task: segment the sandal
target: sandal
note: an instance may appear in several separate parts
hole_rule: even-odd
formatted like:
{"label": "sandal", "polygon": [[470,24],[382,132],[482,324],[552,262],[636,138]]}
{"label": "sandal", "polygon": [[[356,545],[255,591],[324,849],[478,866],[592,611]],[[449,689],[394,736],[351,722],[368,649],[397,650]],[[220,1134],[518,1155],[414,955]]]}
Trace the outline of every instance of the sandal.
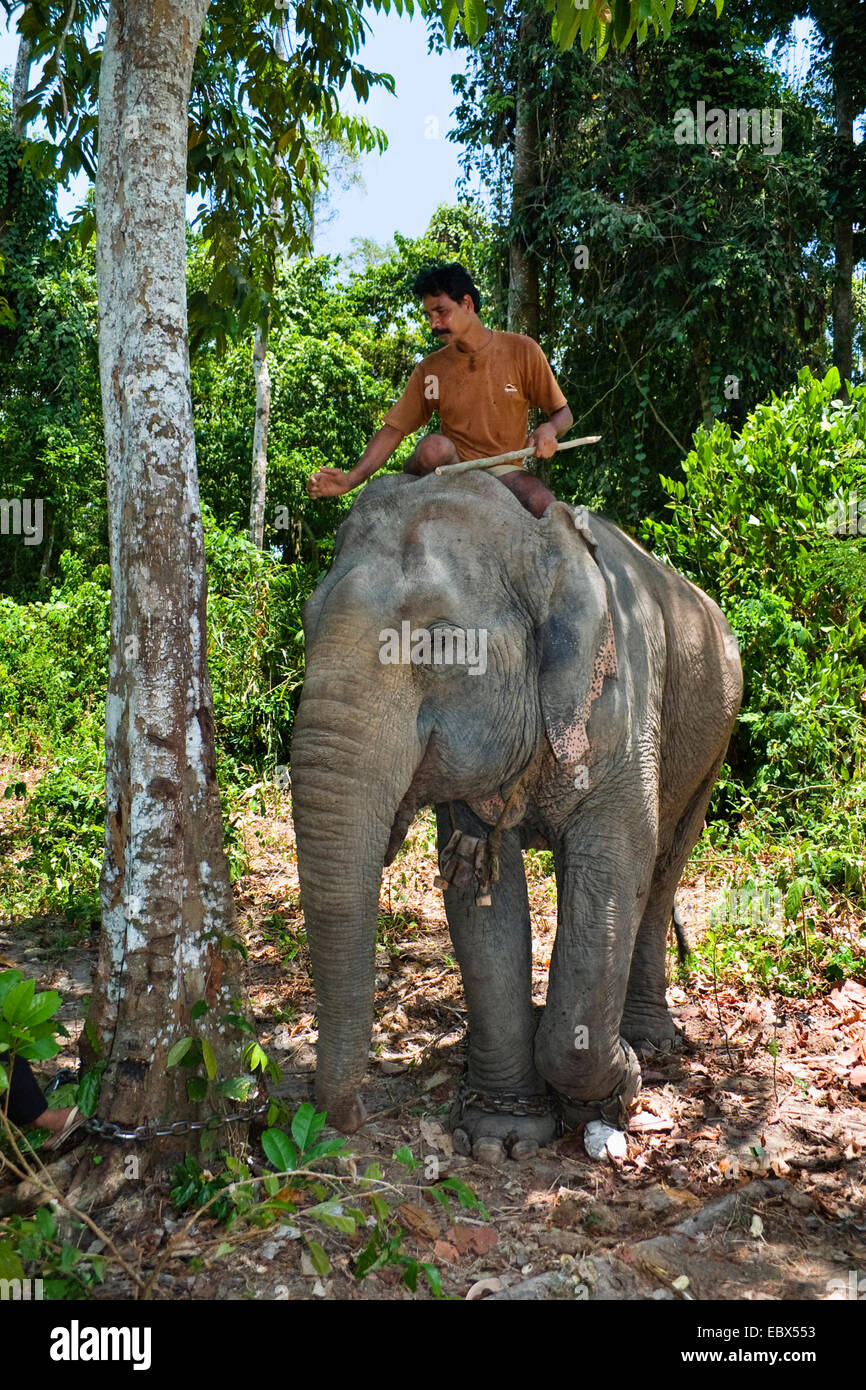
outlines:
{"label": "sandal", "polygon": [[84,1124],[87,1117],[82,1114],[76,1105],[67,1117],[62,1130],[52,1135],[50,1139],[44,1143],[43,1148],[47,1150],[56,1150],[69,1138],[74,1131]]}

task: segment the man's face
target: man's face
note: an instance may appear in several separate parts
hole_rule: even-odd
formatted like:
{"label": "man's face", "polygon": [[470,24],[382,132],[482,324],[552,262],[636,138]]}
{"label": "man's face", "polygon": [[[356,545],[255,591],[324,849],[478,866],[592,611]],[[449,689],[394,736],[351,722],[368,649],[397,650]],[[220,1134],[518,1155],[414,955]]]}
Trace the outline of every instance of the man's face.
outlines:
{"label": "man's face", "polygon": [[432,331],[444,345],[459,339],[469,330],[474,318],[474,310],[472,298],[467,294],[459,304],[444,294],[429,294],[423,297],[422,306]]}

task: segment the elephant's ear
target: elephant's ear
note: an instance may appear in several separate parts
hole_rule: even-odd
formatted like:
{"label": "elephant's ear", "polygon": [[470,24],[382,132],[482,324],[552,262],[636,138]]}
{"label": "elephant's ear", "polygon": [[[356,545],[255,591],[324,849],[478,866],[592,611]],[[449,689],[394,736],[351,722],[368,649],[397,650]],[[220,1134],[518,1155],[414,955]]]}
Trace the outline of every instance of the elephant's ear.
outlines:
{"label": "elephant's ear", "polygon": [[539,523],[547,528],[548,591],[537,622],[539,653],[538,688],[544,724],[557,762],[580,763],[589,749],[587,726],[592,702],[600,694],[605,677],[616,677],[617,667],[613,627],[609,607],[607,585],[594,557],[597,543],[585,523],[586,511],[576,514],[564,504],[552,504]]}

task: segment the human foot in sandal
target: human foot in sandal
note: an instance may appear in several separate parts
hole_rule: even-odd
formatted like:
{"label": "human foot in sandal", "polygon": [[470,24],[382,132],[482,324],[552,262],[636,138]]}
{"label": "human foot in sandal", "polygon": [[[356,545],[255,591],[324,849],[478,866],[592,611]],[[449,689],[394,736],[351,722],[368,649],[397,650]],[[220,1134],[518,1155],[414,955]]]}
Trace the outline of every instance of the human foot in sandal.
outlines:
{"label": "human foot in sandal", "polygon": [[43,1145],[45,1149],[56,1149],[83,1123],[86,1117],[82,1115],[77,1106],[52,1110],[47,1108],[33,1123],[35,1127],[49,1130],[53,1136]]}

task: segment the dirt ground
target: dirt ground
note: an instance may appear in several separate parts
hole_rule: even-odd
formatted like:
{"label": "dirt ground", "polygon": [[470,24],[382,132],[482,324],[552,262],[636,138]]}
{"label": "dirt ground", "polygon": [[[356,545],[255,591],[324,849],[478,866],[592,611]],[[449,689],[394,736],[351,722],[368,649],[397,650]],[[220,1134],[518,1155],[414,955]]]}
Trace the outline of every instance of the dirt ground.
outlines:
{"label": "dirt ground", "polygon": [[[684,1052],[647,1059],[622,1159],[590,1160],[580,1130],[557,1141],[526,1162],[487,1167],[454,1153],[447,1127],[448,1108],[465,1063],[465,1009],[439,892],[431,887],[436,870],[430,816],[417,820],[401,856],[384,875],[377,955],[376,1019],[365,1102],[371,1120],[350,1142],[360,1172],[375,1159],[394,1188],[406,1253],[437,1266],[445,1294],[462,1299],[834,1300],[866,1297],[866,988],[850,980],[819,1000],[742,997],[729,985],[696,975],[670,986],[669,1000],[688,1044]],[[393,1265],[356,1280],[351,1270],[361,1241],[328,1229],[315,1232],[331,1261],[328,1276],[317,1275],[297,1227],[235,1228],[231,1253],[216,1254],[225,1231],[206,1217],[186,1235],[164,1187],[122,1198],[101,1218],[125,1259],[145,1273],[167,1256],[152,1293],[168,1299],[404,1299],[433,1297],[423,1278],[412,1295]],[[293,1105],[311,1098],[316,1029],[288,798],[274,815],[256,815],[252,797],[242,825],[251,867],[237,885],[239,924],[249,950],[248,983],[261,1044],[283,1067],[278,1094]],[[46,1069],[73,1064],[95,955],[93,944],[57,951],[50,923],[0,928],[0,956],[64,996],[63,1020],[72,1035],[64,1053]],[[555,927],[554,885],[529,857],[536,1002],[542,1005]],[[488,1221],[472,1209],[450,1218],[429,1193],[437,1172],[468,1184],[487,1209]],[[132,1283],[112,1272],[97,1298],[132,1297]],[[86,1141],[61,1162],[61,1173],[81,1172],[90,1151]],[[695,884],[685,879],[680,902],[697,935]],[[422,1165],[409,1174],[392,1156],[405,1145]]]}

